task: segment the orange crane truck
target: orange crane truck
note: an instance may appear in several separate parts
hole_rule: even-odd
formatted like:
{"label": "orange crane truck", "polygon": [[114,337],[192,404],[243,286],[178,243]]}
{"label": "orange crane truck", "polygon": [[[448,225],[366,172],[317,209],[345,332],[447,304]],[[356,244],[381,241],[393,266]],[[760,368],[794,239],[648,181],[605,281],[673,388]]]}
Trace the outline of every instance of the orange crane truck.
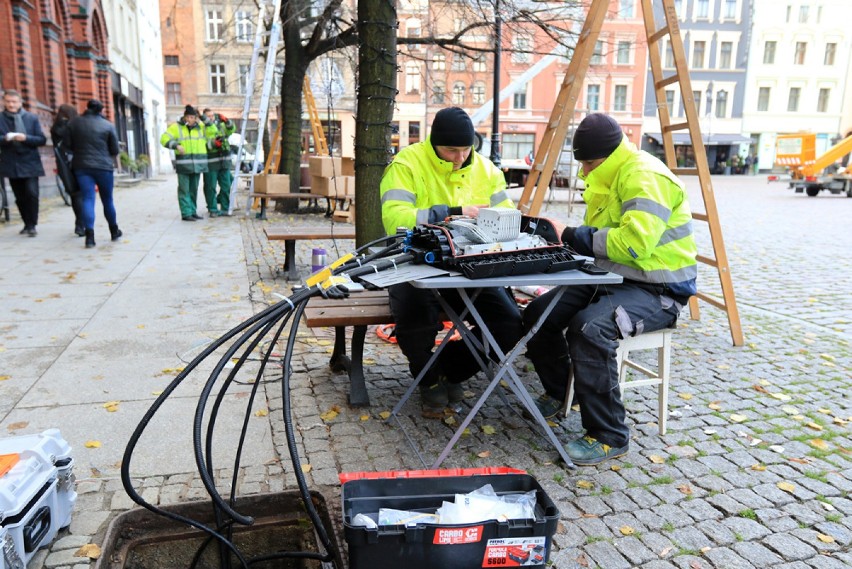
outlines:
{"label": "orange crane truck", "polygon": [[[849,155],[852,150],[852,131],[847,136],[818,157],[816,155],[816,135],[812,133],[779,134],[776,143],[776,165],[787,169],[790,174],[789,186],[797,193],[804,193],[813,198],[823,189],[833,194],[846,193],[847,197],[852,197],[852,168],[849,164]],[[842,159],[842,165],[835,164]]]}

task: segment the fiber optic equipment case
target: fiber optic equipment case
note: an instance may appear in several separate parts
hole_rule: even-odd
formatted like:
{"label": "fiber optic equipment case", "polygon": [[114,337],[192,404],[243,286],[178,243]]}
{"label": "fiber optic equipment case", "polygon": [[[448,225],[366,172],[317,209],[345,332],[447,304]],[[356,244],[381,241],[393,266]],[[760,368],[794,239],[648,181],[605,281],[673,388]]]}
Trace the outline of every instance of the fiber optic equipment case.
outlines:
{"label": "fiber optic equipment case", "polygon": [[62,438],[58,429],[50,429],[38,434],[0,439],[0,569],[23,569],[38,549],[49,545],[60,529],[70,524],[72,509],[77,497],[70,445]]}

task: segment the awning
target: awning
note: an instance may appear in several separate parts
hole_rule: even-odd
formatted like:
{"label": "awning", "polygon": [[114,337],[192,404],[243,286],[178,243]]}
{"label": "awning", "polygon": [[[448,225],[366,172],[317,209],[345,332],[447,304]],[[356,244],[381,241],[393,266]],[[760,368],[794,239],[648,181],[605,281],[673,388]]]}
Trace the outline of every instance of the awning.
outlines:
{"label": "awning", "polygon": [[[740,134],[728,133],[720,133],[710,135],[702,134],[702,139],[705,146],[725,146],[734,144],[751,143],[751,138]],[[684,132],[673,133],[674,146],[691,146],[691,142],[689,134]],[[662,145],[662,135],[659,133],[646,133],[645,136],[649,137],[657,144]]]}

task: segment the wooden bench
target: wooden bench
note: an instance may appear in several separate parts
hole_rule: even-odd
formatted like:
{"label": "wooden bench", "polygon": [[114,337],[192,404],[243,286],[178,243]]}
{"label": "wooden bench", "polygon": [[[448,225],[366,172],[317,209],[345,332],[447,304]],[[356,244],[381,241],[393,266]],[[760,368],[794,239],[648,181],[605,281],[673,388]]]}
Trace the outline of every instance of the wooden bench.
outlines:
{"label": "wooden bench", "polygon": [[355,239],[355,227],[351,225],[339,225],[335,224],[332,231],[331,226],[311,227],[271,226],[263,229],[269,241],[284,240],[285,254],[283,271],[287,280],[301,280],[295,261],[295,255],[296,241],[307,239]]}
{"label": "wooden bench", "polygon": [[[311,298],[304,311],[307,327],[335,327],[335,340],[333,352],[329,364],[330,369],[336,372],[347,371],[350,383],[349,404],[355,407],[370,406],[369,398],[366,388],[363,369],[363,351],[367,327],[371,325],[394,323],[390,309],[387,290],[354,292],[348,298],[339,299]],[[346,326],[353,326],[351,353],[351,358],[346,355]]]}

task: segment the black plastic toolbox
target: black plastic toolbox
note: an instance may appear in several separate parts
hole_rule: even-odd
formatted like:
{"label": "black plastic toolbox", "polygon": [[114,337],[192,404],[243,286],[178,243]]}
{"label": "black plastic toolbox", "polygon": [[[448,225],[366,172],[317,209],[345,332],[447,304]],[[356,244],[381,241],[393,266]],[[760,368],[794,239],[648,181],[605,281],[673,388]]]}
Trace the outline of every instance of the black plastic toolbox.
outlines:
{"label": "black plastic toolbox", "polygon": [[[402,568],[407,569],[440,569],[487,567],[544,567],[549,555],[552,537],[557,527],[560,512],[535,479],[521,470],[493,469],[462,469],[443,471],[418,471],[345,474],[341,476],[344,523],[344,536],[348,546],[350,569]],[[369,528],[351,524],[357,514],[376,514],[380,508],[388,508],[433,513],[446,501],[453,502],[456,494],[465,494],[480,488],[490,483],[498,495],[520,494],[536,490],[536,518],[501,521],[493,520],[461,525],[443,525],[423,523],[407,526],[400,525]]]}

